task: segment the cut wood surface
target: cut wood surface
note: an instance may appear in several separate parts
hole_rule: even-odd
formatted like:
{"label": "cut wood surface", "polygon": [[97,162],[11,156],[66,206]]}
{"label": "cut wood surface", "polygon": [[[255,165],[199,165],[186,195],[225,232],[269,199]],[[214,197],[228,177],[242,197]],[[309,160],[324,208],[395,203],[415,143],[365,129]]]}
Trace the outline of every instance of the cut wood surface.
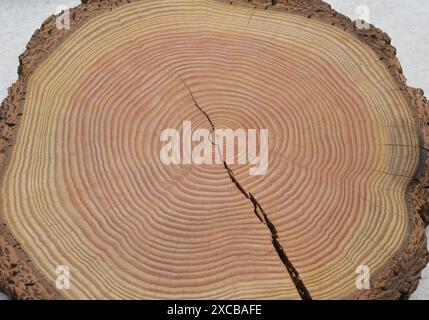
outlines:
{"label": "cut wood surface", "polygon": [[[428,260],[424,230],[428,214],[428,105],[422,91],[408,87],[388,36],[377,28],[358,29],[355,24],[320,1],[251,1],[180,0],[104,1],[87,1],[71,11],[71,30],[57,30],[55,16],[48,18],[32,38],[20,60],[19,77],[1,106],[0,135],[1,186],[0,211],[0,288],[17,298],[118,299],[390,299],[407,298],[415,290],[422,270]],[[249,176],[249,164],[198,165],[194,164],[165,165],[160,161],[161,131],[167,128],[181,129],[183,121],[191,121],[194,128],[269,129],[269,166],[266,175]],[[58,265],[70,268],[70,288],[61,290],[56,287]],[[371,289],[356,288],[359,266],[369,267]]]}

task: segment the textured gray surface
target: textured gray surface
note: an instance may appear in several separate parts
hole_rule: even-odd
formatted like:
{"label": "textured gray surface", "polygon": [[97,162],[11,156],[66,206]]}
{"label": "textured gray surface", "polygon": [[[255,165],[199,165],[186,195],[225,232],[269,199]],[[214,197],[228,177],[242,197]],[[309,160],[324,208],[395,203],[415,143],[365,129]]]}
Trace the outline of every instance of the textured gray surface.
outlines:
{"label": "textured gray surface", "polygon": [[0,300],[8,300],[8,296],[3,293],[0,292]]}
{"label": "textured gray surface", "polygon": [[[347,15],[353,19],[362,17],[362,14],[369,13],[369,21],[386,32],[391,36],[393,45],[397,48],[399,57],[410,86],[418,87],[429,92],[429,33],[429,0],[327,0],[336,10]],[[6,96],[8,88],[17,78],[18,57],[23,51],[34,30],[39,27],[43,20],[50,15],[56,12],[57,8],[61,6],[72,7],[78,4],[80,0],[1,0],[2,8],[0,12],[0,42],[2,46],[0,53],[0,102]],[[413,295],[411,299],[429,299],[429,268],[425,268],[418,289]],[[0,293],[0,300],[5,299],[4,295]]]}

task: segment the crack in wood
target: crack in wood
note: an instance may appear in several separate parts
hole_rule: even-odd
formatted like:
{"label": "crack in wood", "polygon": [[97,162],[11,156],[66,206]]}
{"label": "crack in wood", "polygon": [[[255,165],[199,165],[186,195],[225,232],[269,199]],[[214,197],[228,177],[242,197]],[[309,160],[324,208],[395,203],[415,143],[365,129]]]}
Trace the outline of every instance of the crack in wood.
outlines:
{"label": "crack in wood", "polygon": [[[254,208],[254,212],[259,221],[267,226],[271,236],[271,241],[280,259],[287,270],[302,300],[313,300],[309,292],[299,274],[299,273],[287,256],[280,242],[277,230],[274,224],[270,220],[265,212],[259,203],[253,195],[245,190],[235,177],[233,171],[229,167],[223,158],[223,154],[220,149],[219,145],[214,142],[211,143],[217,146],[218,152],[222,160],[224,166],[231,180],[239,191],[248,199],[252,202]],[[197,102],[190,88],[179,74],[176,71],[175,73],[189,92],[197,109],[205,116],[210,124],[213,132],[216,129],[213,122],[209,116]]]}
{"label": "crack in wood", "polygon": [[228,173],[231,180],[245,197],[251,201],[254,207],[254,212],[258,219],[267,226],[269,230],[271,235],[272,243],[279,257],[286,268],[302,300],[313,300],[309,292],[299,274],[297,270],[287,256],[284,250],[279,241],[279,237],[275,226],[270,220],[265,212],[259,203],[255,198],[250,192],[246,192],[245,190],[236,179],[234,175],[232,170],[230,169],[225,161],[223,160],[224,166]]}

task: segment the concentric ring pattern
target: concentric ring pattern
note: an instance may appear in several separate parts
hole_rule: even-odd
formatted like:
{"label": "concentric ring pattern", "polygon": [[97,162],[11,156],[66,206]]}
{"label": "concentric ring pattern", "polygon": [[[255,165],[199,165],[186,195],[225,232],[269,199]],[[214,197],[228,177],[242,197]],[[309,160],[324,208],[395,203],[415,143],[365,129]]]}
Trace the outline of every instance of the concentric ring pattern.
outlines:
{"label": "concentric ring pattern", "polygon": [[62,292],[68,298],[274,298],[299,299],[296,289],[272,245],[268,229],[255,217],[253,205],[234,185],[223,165],[163,164],[160,159],[160,133],[167,128],[180,129],[183,121],[190,120],[194,128],[212,128],[207,118],[195,105],[196,100],[216,128],[269,129],[269,165],[267,173],[261,176],[249,176],[250,165],[230,165],[238,182],[257,199],[277,229],[281,243],[314,298],[336,298],[355,294],[356,267],[366,264],[374,275],[392,258],[407,238],[409,225],[405,191],[418,162],[418,140],[412,114],[400,90],[384,65],[370,49],[353,37],[330,25],[290,14],[231,6],[213,1],[137,1],[93,18],[70,36],[37,69],[30,80],[21,123],[9,166],[4,175],[1,195],[1,212],[15,236],[42,273],[55,283],[57,265],[70,266],[71,288]]}

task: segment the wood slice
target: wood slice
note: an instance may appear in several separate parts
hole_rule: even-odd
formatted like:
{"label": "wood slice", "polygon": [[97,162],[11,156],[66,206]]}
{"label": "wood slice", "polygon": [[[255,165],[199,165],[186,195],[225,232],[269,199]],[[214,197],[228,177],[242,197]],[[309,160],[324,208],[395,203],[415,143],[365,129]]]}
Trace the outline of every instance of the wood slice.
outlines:
{"label": "wood slice", "polygon": [[[416,288],[421,272],[428,260],[424,228],[428,220],[429,177],[427,152],[429,148],[428,104],[421,90],[408,87],[388,36],[373,26],[363,30],[319,0],[273,1],[158,0],[126,1],[86,1],[70,11],[71,30],[56,28],[56,15],[47,19],[32,38],[20,59],[19,76],[1,107],[0,133],[1,169],[0,288],[16,298],[25,299],[330,299],[406,299]],[[269,167],[265,175],[249,175],[250,164],[190,164],[164,165],[160,160],[160,133],[167,128],[181,129],[183,121],[191,121],[193,129],[269,129]],[[356,286],[359,266],[369,267],[370,289]],[[58,266],[68,266],[70,273],[70,288],[58,287]]]}

